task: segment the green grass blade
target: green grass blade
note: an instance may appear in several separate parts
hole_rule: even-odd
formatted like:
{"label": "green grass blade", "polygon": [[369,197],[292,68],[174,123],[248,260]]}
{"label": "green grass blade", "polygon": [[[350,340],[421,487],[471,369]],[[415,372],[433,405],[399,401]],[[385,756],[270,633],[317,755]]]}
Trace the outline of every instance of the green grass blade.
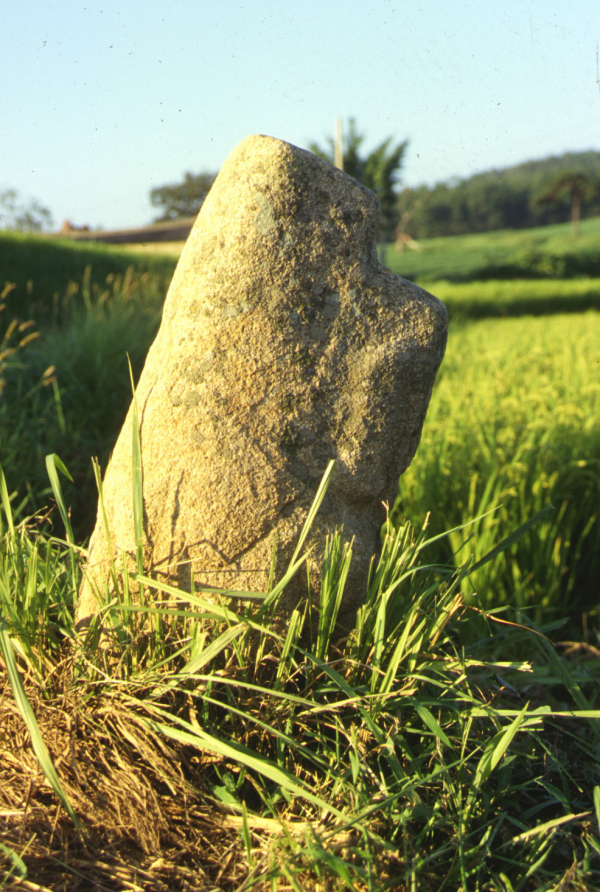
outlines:
{"label": "green grass blade", "polygon": [[293,795],[309,802],[321,810],[333,814],[342,819],[348,818],[339,809],[314,794],[292,775],[269,760],[236,742],[230,742],[217,738],[179,718],[171,717],[171,721],[175,722],[179,728],[150,719],[143,719],[144,723],[153,730],[172,739],[222,756],[245,766],[286,790]]}
{"label": "green grass blade", "polygon": [[[210,611],[215,610],[220,611],[224,619],[226,608],[220,607],[218,604],[199,597],[201,594],[222,596],[228,598],[238,598],[246,600],[266,600],[265,592],[259,592],[223,589],[214,587],[200,587],[196,595],[159,580],[142,575],[138,575],[135,580],[143,585],[165,593],[182,601],[186,601],[204,610]],[[296,567],[301,565],[301,560]]]}
{"label": "green grass blade", "polygon": [[290,567],[296,562],[318,511],[328,488],[335,466],[335,461],[331,460],[328,464],[302,529],[294,552],[290,561]]}
{"label": "green grass blade", "polygon": [[73,483],[73,479],[68,470],[58,455],[53,453],[46,456],[45,462],[48,475],[57,504],[65,529],[67,541],[74,545],[75,539],[69,515],[64,500],[57,470],[60,470]]}
{"label": "green grass blade", "polygon": [[286,682],[289,677],[294,660],[293,658],[303,625],[303,617],[296,608],[291,614],[286,635],[279,662],[275,684],[275,688],[278,689]]}
{"label": "green grass blade", "polygon": [[521,726],[527,712],[529,704],[526,704],[510,724],[504,731],[496,735],[489,741],[477,766],[469,794],[465,811],[465,822],[470,813],[476,798],[483,786],[506,752],[515,735]]}
{"label": "green grass blade", "polygon": [[518,730],[522,724],[528,709],[529,704],[526,704],[507,729],[502,734],[492,752],[490,762],[490,773],[494,770],[504,755]]}
{"label": "green grass blade", "polygon": [[593,813],[589,811],[569,814],[546,822],[516,836],[502,845],[506,846],[512,843],[526,841],[540,835],[546,835],[550,831],[565,824],[585,818],[587,818]]}
{"label": "green grass blade", "polygon": [[198,655],[193,660],[189,662],[180,675],[182,677],[188,674],[195,673],[218,656],[223,650],[243,633],[247,628],[246,624],[242,623],[238,623],[225,631]]}
{"label": "green grass blade", "polygon": [[327,536],[325,551],[322,563],[321,586],[318,621],[317,638],[314,654],[319,659],[325,659],[330,647],[342,601],[344,588],[352,557],[352,550],[349,544],[342,545],[341,534],[338,530],[333,536]]}
{"label": "green grass blade", "polygon": [[245,849],[249,869],[253,867],[252,845],[251,836],[246,805],[242,802],[242,817],[241,836]]}
{"label": "green grass blade", "polygon": [[[559,656],[553,643],[549,641],[544,635],[538,634],[535,638],[536,645],[546,656],[550,664],[579,708],[584,711],[591,711],[591,706],[581,687],[570,668],[567,662]],[[600,732],[596,720],[591,720],[589,725],[597,741],[600,739]]]}
{"label": "green grass blade", "polygon": [[433,715],[427,707],[423,705],[416,705],[416,710],[426,726],[432,731],[434,735],[442,741],[448,748],[453,748],[451,741],[449,739]]}
{"label": "green grass blade", "polygon": [[513,545],[534,526],[555,509],[552,505],[548,505],[521,525],[504,539],[498,545],[492,549],[482,558],[470,567],[470,573],[472,573],[505,551]]}
{"label": "green grass blade", "polygon": [[14,874],[21,880],[26,880],[28,871],[24,862],[18,854],[11,849],[0,842],[0,851],[4,853],[12,863],[13,866],[11,868],[0,883],[0,889],[4,884]]}
{"label": "green grass blade", "polygon": [[0,464],[0,495],[9,531],[12,537],[14,534],[14,524],[9,495],[3,470]]}
{"label": "green grass blade", "polygon": [[92,459],[92,463],[98,494],[98,501],[99,509],[102,515],[103,521],[103,528],[107,543],[108,551],[111,556],[111,574],[114,586],[117,587],[117,582],[115,564],[113,553],[113,549],[110,528],[103,496],[103,489],[100,465],[97,460]]}
{"label": "green grass blade", "polygon": [[[58,475],[58,471],[64,474],[72,483],[73,480],[66,466],[57,454],[53,453],[46,456],[45,460],[47,472],[54,495],[65,529],[65,534],[67,542],[70,546],[75,546],[75,538],[69,514],[64,501],[60,480]],[[76,591],[78,586],[77,569],[77,565],[75,551],[71,548],[70,555],[70,560],[71,578],[73,591]]]}
{"label": "green grass blade", "polygon": [[31,552],[27,567],[24,585],[24,600],[23,605],[26,616],[31,616],[38,613],[38,607],[43,606],[38,604],[38,550],[35,546]]}

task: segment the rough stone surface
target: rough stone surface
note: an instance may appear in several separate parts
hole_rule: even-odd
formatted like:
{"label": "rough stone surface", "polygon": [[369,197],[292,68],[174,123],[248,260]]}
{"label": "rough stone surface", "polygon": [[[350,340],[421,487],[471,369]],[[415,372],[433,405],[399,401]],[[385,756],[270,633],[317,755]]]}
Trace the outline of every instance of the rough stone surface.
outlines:
{"label": "rough stone surface", "polygon": [[[252,136],[243,141],[227,159],[204,205],[183,252],[166,300],[161,328],[150,351],[137,391],[142,450],[146,572],[189,589],[191,572],[197,585],[265,592],[277,532],[277,573],[284,571],[329,459],[338,463],[309,544],[317,546],[310,564],[312,590],[319,591],[318,560],[327,533],[343,525],[347,539],[354,537],[354,556],[341,617],[348,624],[363,597],[370,558],[376,552],[385,503],[394,500],[398,480],[415,453],[434,381],[446,344],[447,314],[442,302],[378,264],[376,249],[379,208],[377,197],[350,177],[306,151],[267,136]],[[107,470],[103,490],[113,548],[134,554],[130,410]],[[88,578],[102,585],[107,576],[109,549],[100,512],[90,547]],[[88,580],[82,587],[78,608],[80,624],[96,610],[96,597]],[[305,570],[287,595],[287,607],[307,588]]]}

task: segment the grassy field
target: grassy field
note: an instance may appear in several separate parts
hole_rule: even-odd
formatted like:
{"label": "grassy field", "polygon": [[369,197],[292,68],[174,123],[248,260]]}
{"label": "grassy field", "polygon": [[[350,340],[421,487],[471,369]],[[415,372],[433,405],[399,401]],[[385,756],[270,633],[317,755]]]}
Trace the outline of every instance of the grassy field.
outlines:
{"label": "grassy field", "polygon": [[537,620],[597,613],[600,575],[600,315],[596,311],[578,314],[484,320],[455,327],[450,333],[448,351],[438,378],[417,455],[401,481],[395,516],[407,518],[419,527],[429,512],[432,534],[456,527],[495,509],[474,524],[440,542],[435,555],[436,561],[463,560],[460,542],[466,541],[475,558],[550,503],[555,510],[514,548],[470,577],[480,604],[490,609],[504,605],[529,609]]}
{"label": "grassy field", "polygon": [[[549,611],[568,611],[571,618],[594,613],[599,574],[597,509],[599,488],[600,437],[598,431],[598,315],[600,280],[586,277],[426,283],[448,305],[451,319],[449,344],[415,462],[402,481],[395,517],[401,510],[419,527],[429,511],[433,530],[448,529],[497,505],[498,510],[476,526],[479,533],[507,535],[547,500],[557,509],[530,538],[531,552],[527,555],[524,544],[494,566],[498,578],[492,583],[490,566],[480,596],[487,607],[507,603]],[[34,277],[29,292],[37,294],[34,248],[40,243],[40,281],[47,283],[46,299],[31,300],[19,320],[36,324],[10,334],[8,350],[39,332],[40,336],[11,357],[3,373],[4,397],[0,403],[0,459],[14,487],[13,509],[17,517],[43,509],[50,495],[44,456],[57,452],[67,464],[75,483],[64,482],[78,541],[90,534],[95,517],[95,484],[90,458],[96,456],[104,468],[130,402],[127,353],[137,376],[158,325],[172,258],[28,237],[6,236],[3,241],[20,249],[6,254],[14,265],[26,245],[27,273]],[[567,226],[529,233],[498,233],[502,251],[528,240],[557,245],[560,234],[573,245]],[[448,253],[448,245],[485,243],[493,253],[493,237],[488,235],[434,240],[433,252]],[[17,289],[7,285],[4,311],[0,311],[0,334],[11,327]],[[447,541],[437,557],[449,560],[450,548]],[[114,253],[116,272],[105,270]],[[74,262],[72,279],[64,266]],[[591,220],[585,228],[593,231],[598,222]],[[13,280],[24,278],[14,266]],[[95,260],[104,278],[89,264]]]}
{"label": "grassy field", "polygon": [[[282,638],[276,606],[294,567],[262,600],[204,599],[204,592],[163,591],[144,578],[131,579],[115,565],[116,591],[104,610],[110,637],[101,644],[94,629],[84,638],[73,629],[73,608],[96,504],[91,457],[106,461],[130,400],[126,352],[138,374],[156,329],[174,258],[0,234],[0,282],[6,283],[0,313],[0,737],[0,886],[42,889],[320,890],[511,892],[530,890],[592,890],[600,885],[599,675],[600,467],[600,271],[590,265],[600,221],[591,220],[575,244],[568,227],[441,240],[390,261],[392,268],[419,261],[421,283],[448,303],[453,325],[416,458],[404,477],[355,629],[341,641],[335,634],[335,615],[351,555],[337,539],[330,544],[317,603],[300,604]],[[541,273],[540,257],[566,257],[564,270]],[[141,585],[154,610],[135,608],[130,585]],[[75,482],[57,473],[54,452],[64,461]],[[519,280],[503,277],[510,268],[523,271]],[[44,507],[55,504],[50,527]],[[584,272],[566,279],[566,267]]]}
{"label": "grassy field", "polygon": [[105,465],[126,414],[131,397],[127,357],[137,378],[159,325],[167,284],[153,279],[148,272],[129,267],[122,273],[108,273],[102,285],[96,282],[88,265],[77,280],[72,280],[44,300],[30,301],[25,315],[13,313],[21,304],[12,298],[16,290],[9,281],[0,297],[0,463],[10,474],[14,487],[14,511],[18,517],[41,510],[47,503],[49,492],[44,456],[57,452],[68,465],[75,484],[67,486],[66,496],[72,508],[74,524],[80,539],[90,534],[95,517],[96,488],[91,463],[92,455]]}
{"label": "grassy field", "polygon": [[579,276],[600,277],[600,217],[582,221],[580,238],[573,240],[570,223],[527,230],[513,230],[442,238],[428,239],[421,244],[421,250],[397,253],[392,244],[386,247],[385,262],[394,272],[412,281],[423,283],[444,280],[455,282],[471,282],[476,280],[528,278],[574,278]]}
{"label": "grassy field", "polygon": [[9,313],[17,315],[23,320],[33,318],[40,324],[47,325],[59,322],[76,306],[85,306],[84,300],[86,293],[97,298],[116,280],[122,279],[127,275],[154,292],[158,301],[164,299],[177,262],[177,257],[149,252],[133,250],[129,247],[77,242],[72,240],[0,231],[0,290],[10,283],[13,287],[3,299]]}
{"label": "grassy field", "polygon": [[560,313],[580,313],[593,309],[600,310],[600,278],[581,277],[574,279],[535,279],[491,280],[456,283],[443,280],[426,285],[445,303],[452,323],[463,321],[490,318],[505,318],[523,316],[544,316]]}

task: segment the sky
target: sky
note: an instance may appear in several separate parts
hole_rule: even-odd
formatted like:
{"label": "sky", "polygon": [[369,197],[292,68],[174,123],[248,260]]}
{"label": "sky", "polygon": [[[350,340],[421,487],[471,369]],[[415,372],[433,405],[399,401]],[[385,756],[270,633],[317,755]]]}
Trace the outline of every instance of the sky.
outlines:
{"label": "sky", "polygon": [[35,199],[51,210],[56,228],[64,221],[109,229],[147,224],[159,213],[148,200],[151,188],[181,181],[185,173],[216,172],[237,143],[250,134],[262,133],[305,147],[333,135],[335,118],[355,118],[367,151],[389,136],[408,143],[402,174],[403,186],[430,184],[569,151],[600,150],[600,89],[598,65],[600,2],[595,0],[348,0],[121,0],[0,0],[0,190],[17,189],[22,203]]}

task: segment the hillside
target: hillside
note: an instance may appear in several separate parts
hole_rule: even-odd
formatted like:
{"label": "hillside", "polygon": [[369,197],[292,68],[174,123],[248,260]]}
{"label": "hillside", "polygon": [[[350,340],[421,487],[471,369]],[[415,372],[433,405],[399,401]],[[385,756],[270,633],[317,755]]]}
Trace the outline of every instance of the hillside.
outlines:
{"label": "hillside", "polygon": [[467,282],[500,279],[563,279],[600,276],[600,217],[582,221],[580,237],[573,239],[570,224],[566,223],[523,230],[507,230],[424,239],[418,243],[415,250],[405,250],[399,253],[392,244],[385,247],[384,263],[397,274],[412,281],[423,283],[441,280],[456,282]]}
{"label": "hillside", "polygon": [[83,301],[88,291],[101,293],[118,277],[135,274],[137,281],[147,277],[157,294],[157,299],[162,300],[168,289],[177,261],[176,257],[134,250],[126,246],[105,245],[94,242],[80,242],[65,238],[50,238],[43,235],[0,230],[0,291],[9,314],[23,319],[33,317],[39,322],[48,322],[51,315],[55,322],[64,315],[65,301],[72,301],[77,293]]}
{"label": "hillside", "polygon": [[571,219],[572,202],[568,190],[562,192],[554,202],[540,201],[560,173],[579,173],[585,178],[587,186],[582,209],[582,218],[600,215],[600,152],[591,150],[586,152],[570,153],[476,174],[469,178],[439,183],[432,187],[423,186],[412,189],[404,189],[399,195],[400,229],[415,239],[489,231],[507,228],[520,229],[565,222]]}

